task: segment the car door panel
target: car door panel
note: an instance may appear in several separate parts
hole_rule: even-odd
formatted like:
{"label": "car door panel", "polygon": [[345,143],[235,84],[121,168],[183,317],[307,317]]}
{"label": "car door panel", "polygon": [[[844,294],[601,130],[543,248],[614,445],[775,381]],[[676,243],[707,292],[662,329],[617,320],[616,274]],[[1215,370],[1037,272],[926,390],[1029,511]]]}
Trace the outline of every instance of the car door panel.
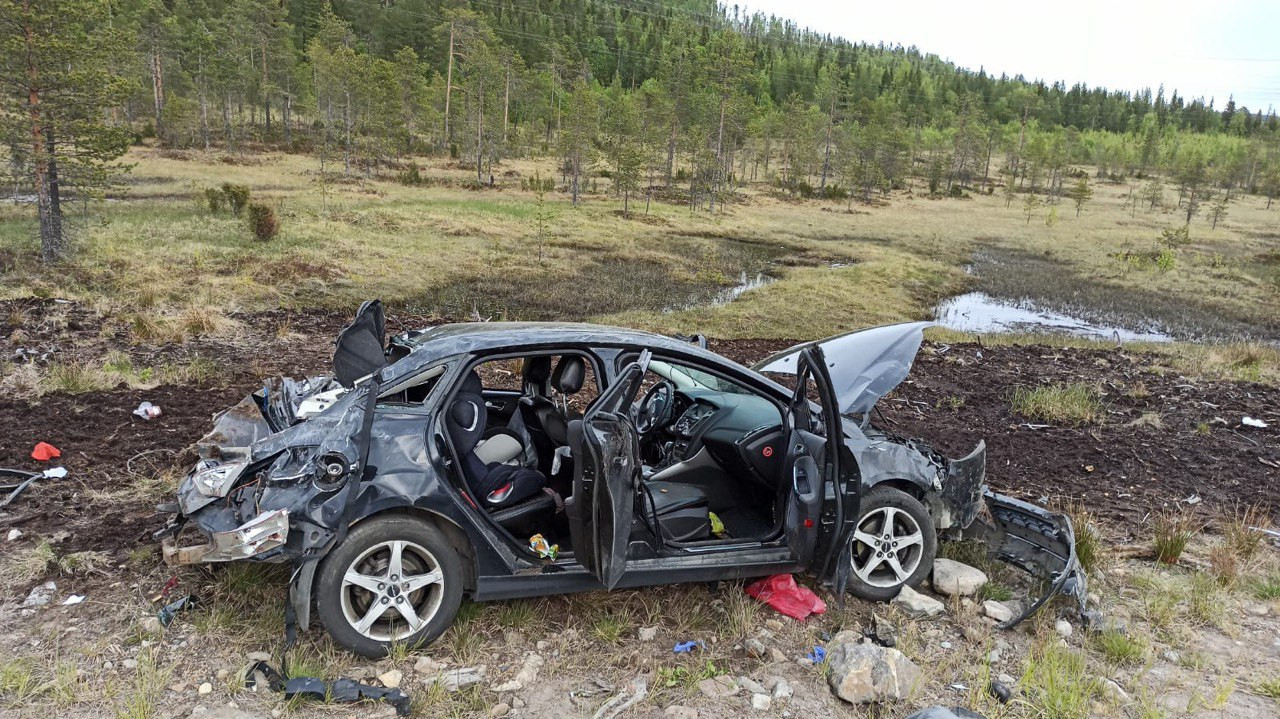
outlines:
{"label": "car door panel", "polygon": [[[829,491],[838,472],[839,456],[829,442],[829,433],[840,426],[829,378],[825,374],[821,349],[809,346],[797,359],[796,387],[786,416],[787,442],[787,468],[790,484],[784,516],[784,534],[799,563],[810,567],[819,553],[824,510],[833,503],[834,493]],[[818,416],[814,417],[814,407],[808,396],[811,380],[820,402]]]}

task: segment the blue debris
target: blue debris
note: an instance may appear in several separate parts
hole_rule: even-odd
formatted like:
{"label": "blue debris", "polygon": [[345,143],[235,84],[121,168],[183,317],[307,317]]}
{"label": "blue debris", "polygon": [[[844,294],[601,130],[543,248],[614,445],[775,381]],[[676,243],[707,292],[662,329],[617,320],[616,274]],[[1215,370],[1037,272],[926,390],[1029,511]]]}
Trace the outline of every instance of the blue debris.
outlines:
{"label": "blue debris", "polygon": [[825,661],[827,652],[824,647],[815,645],[811,651],[805,657],[815,664],[820,664]]}
{"label": "blue debris", "polygon": [[673,649],[674,653],[690,653],[695,649],[701,649],[705,648],[704,642],[701,640],[694,640],[690,641],[676,643]]}

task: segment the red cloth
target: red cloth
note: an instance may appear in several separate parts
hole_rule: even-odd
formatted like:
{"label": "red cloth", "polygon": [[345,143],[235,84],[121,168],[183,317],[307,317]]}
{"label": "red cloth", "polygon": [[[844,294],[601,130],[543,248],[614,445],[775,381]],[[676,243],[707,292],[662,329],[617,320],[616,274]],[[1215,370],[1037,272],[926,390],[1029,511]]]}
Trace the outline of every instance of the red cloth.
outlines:
{"label": "red cloth", "polygon": [[38,442],[35,446],[31,454],[32,458],[41,461],[47,461],[61,456],[61,451],[54,446],[45,442]]}
{"label": "red cloth", "polygon": [[801,621],[811,614],[820,614],[825,612],[826,608],[825,602],[809,589],[798,585],[791,574],[778,574],[750,584],[744,589],[748,595],[766,603],[781,613]]}

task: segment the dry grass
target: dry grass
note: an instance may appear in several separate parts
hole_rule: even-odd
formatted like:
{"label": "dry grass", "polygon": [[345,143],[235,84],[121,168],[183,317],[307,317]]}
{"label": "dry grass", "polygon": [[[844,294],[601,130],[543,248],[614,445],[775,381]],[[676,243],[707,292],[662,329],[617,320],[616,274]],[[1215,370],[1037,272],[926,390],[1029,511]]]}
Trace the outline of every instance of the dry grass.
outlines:
{"label": "dry grass", "polygon": [[1172,565],[1177,563],[1192,538],[1203,526],[1190,511],[1183,509],[1167,509],[1156,513],[1152,520],[1153,539],[1157,562]]}
{"label": "dry grass", "polygon": [[1259,504],[1245,505],[1237,502],[1228,508],[1224,508],[1217,517],[1217,525],[1223,535],[1224,548],[1246,563],[1255,557],[1267,538],[1265,531],[1273,527],[1269,512]]}

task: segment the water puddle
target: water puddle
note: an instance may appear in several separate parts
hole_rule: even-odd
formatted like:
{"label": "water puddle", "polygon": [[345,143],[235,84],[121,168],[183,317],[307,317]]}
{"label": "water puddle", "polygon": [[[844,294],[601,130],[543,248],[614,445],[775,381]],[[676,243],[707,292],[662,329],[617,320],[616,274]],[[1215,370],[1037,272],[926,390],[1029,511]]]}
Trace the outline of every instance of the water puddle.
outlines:
{"label": "water puddle", "polygon": [[762,287],[775,282],[776,278],[759,271],[753,275],[744,270],[740,274],[738,281],[735,285],[718,290],[711,297],[687,303],[669,306],[663,312],[671,312],[702,307],[717,307],[725,305],[737,299],[745,292]]}
{"label": "water puddle", "polygon": [[960,331],[979,334],[1002,333],[1059,333],[1099,339],[1116,339],[1129,342],[1173,342],[1172,336],[1151,327],[1136,329],[1092,321],[1084,318],[1044,308],[1029,300],[1016,301],[993,297],[983,292],[971,292],[944,300],[936,306],[934,314],[936,320],[941,326]]}

